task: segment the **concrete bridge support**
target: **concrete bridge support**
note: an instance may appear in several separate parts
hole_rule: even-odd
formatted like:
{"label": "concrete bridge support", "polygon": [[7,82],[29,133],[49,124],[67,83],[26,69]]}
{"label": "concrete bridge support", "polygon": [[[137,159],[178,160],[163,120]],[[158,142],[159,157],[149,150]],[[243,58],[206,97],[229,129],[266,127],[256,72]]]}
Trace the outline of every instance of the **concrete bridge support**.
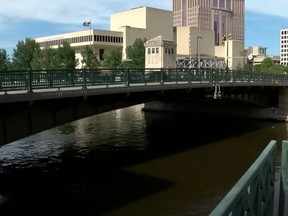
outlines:
{"label": "concrete bridge support", "polygon": [[278,119],[282,121],[288,121],[288,116],[287,118],[288,112],[288,89],[286,88],[281,88],[283,89],[279,89],[278,104]]}

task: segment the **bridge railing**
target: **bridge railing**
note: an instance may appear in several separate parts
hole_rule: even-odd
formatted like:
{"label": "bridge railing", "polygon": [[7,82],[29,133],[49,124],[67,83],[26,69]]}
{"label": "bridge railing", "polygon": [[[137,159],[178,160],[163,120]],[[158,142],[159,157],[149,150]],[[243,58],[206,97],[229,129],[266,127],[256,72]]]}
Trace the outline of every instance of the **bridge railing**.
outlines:
{"label": "bridge railing", "polygon": [[275,169],[276,147],[276,141],[272,140],[267,146],[254,163],[250,167],[247,171],[234,186],[223,199],[210,214],[209,216],[240,216],[244,215],[265,216],[273,216],[274,195]]}
{"label": "bridge railing", "polygon": [[85,88],[90,86],[122,84],[128,85],[137,83],[141,84],[154,83],[162,84],[174,82],[176,83],[185,82],[189,83],[198,82],[212,83],[219,82],[228,82],[237,83],[242,82],[265,83],[288,83],[288,76],[284,75],[263,73],[256,73],[240,71],[229,71],[216,69],[200,68],[171,68],[155,69],[151,68],[141,69],[120,69],[92,69],[86,70],[82,69],[68,70],[48,70],[6,71],[0,71],[0,91],[27,90],[49,88],[76,87],[81,87]]}
{"label": "bridge railing", "polygon": [[280,216],[284,216],[288,215],[288,165],[287,167],[288,159],[288,142],[287,140],[283,140],[285,141],[282,141],[281,158],[281,163],[280,180],[279,199],[279,206],[278,215]]}

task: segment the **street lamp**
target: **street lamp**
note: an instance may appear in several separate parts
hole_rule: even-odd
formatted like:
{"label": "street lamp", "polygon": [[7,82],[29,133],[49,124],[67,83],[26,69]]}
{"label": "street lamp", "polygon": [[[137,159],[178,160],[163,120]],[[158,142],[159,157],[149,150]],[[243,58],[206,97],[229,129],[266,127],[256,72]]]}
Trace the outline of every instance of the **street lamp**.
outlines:
{"label": "street lamp", "polygon": [[200,51],[200,40],[202,40],[202,36],[200,35],[198,35],[197,38],[197,51],[198,65],[199,70],[201,67]]}

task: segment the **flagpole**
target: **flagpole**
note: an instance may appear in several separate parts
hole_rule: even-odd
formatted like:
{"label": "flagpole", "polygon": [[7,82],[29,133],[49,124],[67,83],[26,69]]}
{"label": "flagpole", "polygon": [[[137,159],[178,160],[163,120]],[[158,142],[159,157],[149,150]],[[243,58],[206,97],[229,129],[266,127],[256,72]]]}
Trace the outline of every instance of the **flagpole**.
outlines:
{"label": "flagpole", "polygon": [[90,47],[92,44],[92,40],[93,40],[91,28],[92,24],[91,19],[90,20],[90,26],[89,24],[90,30],[90,36],[91,36],[90,40],[91,38],[90,43]]}

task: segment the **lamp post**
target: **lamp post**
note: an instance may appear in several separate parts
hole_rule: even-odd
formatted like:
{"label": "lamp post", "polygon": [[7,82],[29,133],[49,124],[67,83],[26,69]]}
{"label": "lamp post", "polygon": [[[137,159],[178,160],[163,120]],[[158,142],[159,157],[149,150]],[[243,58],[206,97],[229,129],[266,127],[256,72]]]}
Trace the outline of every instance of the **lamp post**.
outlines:
{"label": "lamp post", "polygon": [[200,40],[202,40],[202,36],[200,35],[198,35],[197,38],[197,51],[198,65],[199,70],[201,67],[200,51]]}

